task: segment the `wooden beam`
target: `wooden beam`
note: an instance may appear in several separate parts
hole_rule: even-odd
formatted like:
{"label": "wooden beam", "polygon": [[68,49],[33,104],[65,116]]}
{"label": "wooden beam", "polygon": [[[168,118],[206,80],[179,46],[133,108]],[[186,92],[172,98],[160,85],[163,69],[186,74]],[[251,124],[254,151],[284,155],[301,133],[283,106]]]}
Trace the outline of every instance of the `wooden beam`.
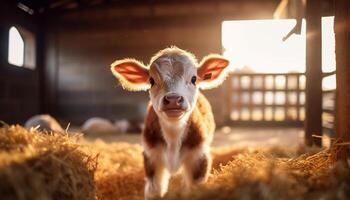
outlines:
{"label": "wooden beam", "polygon": [[319,0],[308,0],[306,6],[306,20],[307,24],[306,29],[306,86],[305,122],[305,141],[308,146],[315,145],[320,146],[322,141],[320,138],[313,137],[312,135],[322,136],[322,75],[321,58],[322,54],[321,49],[321,9],[319,5]]}
{"label": "wooden beam", "polygon": [[[349,54],[350,44],[350,5],[348,0],[335,0],[335,29],[336,51],[336,79],[337,83],[336,96],[336,137],[344,142],[350,142],[350,58]],[[341,159],[350,157],[350,145],[343,145],[337,153],[337,157]]]}
{"label": "wooden beam", "polygon": [[271,19],[271,17],[267,11],[264,13],[251,14],[247,13],[238,15],[235,13],[223,13],[219,16],[205,14],[205,15],[180,16],[172,17],[166,16],[162,17],[146,16],[141,18],[137,18],[129,17],[122,19],[115,19],[97,20],[93,19],[89,20],[71,20],[55,19],[51,18],[50,21],[52,24],[59,25],[63,29],[67,31],[73,30],[74,32],[79,26],[79,30],[84,30],[88,31],[93,30],[120,30],[133,29],[140,30],[148,28],[157,27],[165,27],[163,28],[178,26],[187,27],[185,26],[196,27],[210,24],[214,25],[219,24],[225,20],[241,20],[264,19]]}
{"label": "wooden beam", "polygon": [[[251,3],[264,4],[271,3],[275,4],[277,6],[280,0],[246,0],[243,2],[240,0],[219,0],[215,1],[211,0],[190,0],[192,1],[184,0],[166,0],[168,1],[160,0],[124,0],[109,0],[109,3],[106,3],[106,1],[101,1],[100,3],[92,5],[88,5],[81,9],[79,10],[89,11],[104,10],[113,7],[123,8],[126,9],[130,7],[139,6],[143,6],[166,5],[177,5],[200,4],[210,4],[214,6],[221,3],[246,3],[244,4]],[[67,10],[55,8],[50,11],[49,15],[53,14],[54,15],[59,15],[68,13],[76,11],[76,9]],[[60,1],[64,1],[66,0],[62,0]]]}
{"label": "wooden beam", "polygon": [[286,15],[287,6],[288,4],[288,0],[281,0],[281,1],[278,5],[273,15],[273,16],[275,19],[279,19],[284,18],[281,16]]}

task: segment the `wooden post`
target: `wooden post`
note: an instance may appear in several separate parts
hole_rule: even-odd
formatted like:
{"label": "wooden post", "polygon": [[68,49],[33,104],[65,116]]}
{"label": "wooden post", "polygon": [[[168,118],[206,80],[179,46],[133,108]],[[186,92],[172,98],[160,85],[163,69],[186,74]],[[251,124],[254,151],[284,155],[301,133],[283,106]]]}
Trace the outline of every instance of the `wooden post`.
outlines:
{"label": "wooden post", "polygon": [[315,145],[321,146],[321,139],[319,138],[312,137],[312,135],[322,135],[322,116],[321,118],[322,110],[322,79],[321,56],[321,9],[319,0],[308,0],[306,6],[306,47],[306,89],[305,96],[306,94],[305,111],[305,141],[308,146]]}
{"label": "wooden post", "polygon": [[[350,46],[350,5],[348,0],[335,0],[335,29],[336,51],[336,79],[337,84],[336,95],[336,137],[339,138],[344,142],[350,141],[350,50],[349,52]],[[349,145],[344,145],[337,154],[337,158],[350,158],[350,149]]]}

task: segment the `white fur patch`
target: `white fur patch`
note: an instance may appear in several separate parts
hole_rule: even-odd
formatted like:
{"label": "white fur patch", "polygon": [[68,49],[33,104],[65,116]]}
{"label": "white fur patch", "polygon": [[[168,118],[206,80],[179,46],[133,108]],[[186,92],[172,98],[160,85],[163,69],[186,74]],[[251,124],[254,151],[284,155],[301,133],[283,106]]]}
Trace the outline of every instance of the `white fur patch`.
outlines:
{"label": "white fur patch", "polygon": [[163,153],[163,157],[165,162],[165,166],[169,171],[171,174],[175,174],[179,169],[181,166],[182,162],[180,152],[182,143],[182,139],[184,135],[187,130],[187,124],[188,116],[184,116],[183,119],[178,122],[174,123],[175,122],[169,122],[165,120],[160,120],[160,125],[162,129],[163,136],[165,140],[166,144],[166,146]]}

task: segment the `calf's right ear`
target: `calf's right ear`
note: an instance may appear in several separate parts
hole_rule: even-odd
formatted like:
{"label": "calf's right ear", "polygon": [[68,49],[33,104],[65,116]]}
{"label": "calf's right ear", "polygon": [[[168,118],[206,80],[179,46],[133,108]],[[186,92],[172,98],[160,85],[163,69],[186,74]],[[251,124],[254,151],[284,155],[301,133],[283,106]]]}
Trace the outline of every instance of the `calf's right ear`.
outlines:
{"label": "calf's right ear", "polygon": [[131,91],[144,91],[150,88],[149,77],[149,71],[145,65],[144,65],[140,62],[134,59],[124,59],[122,60],[118,60],[112,63],[111,66],[111,70],[113,74],[119,81],[124,89]]}
{"label": "calf's right ear", "polygon": [[203,58],[197,70],[197,72],[199,79],[199,88],[204,89],[210,89],[219,86],[225,79],[231,69],[227,66],[229,66],[229,61],[221,56],[219,55],[212,54]]}

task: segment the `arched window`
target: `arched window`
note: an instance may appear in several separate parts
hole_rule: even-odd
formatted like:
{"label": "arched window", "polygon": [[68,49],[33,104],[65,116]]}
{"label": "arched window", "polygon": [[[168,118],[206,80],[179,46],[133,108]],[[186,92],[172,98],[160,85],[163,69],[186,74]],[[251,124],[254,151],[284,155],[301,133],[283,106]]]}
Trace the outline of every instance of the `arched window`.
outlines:
{"label": "arched window", "polygon": [[23,66],[24,64],[24,41],[20,33],[16,27],[12,26],[9,30],[9,38],[8,57],[8,62],[11,64],[18,66]]}
{"label": "arched window", "polygon": [[9,30],[9,36],[8,57],[8,62],[13,65],[23,67],[34,69],[36,64],[36,54],[35,41],[35,37],[33,33],[21,27],[16,27],[12,26]]}

